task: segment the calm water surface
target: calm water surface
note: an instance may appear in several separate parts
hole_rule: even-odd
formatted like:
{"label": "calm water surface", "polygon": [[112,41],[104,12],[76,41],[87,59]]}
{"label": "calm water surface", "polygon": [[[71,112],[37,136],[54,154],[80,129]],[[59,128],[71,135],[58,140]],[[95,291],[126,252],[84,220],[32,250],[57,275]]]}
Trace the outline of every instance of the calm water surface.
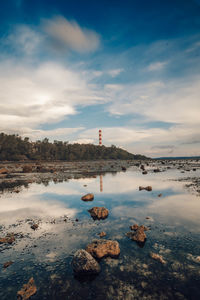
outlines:
{"label": "calm water surface", "polygon": [[[0,245],[0,256],[1,268],[3,263],[10,260],[14,262],[9,268],[0,270],[0,300],[16,299],[17,291],[33,276],[37,286],[37,293],[31,299],[176,299],[200,299],[200,197],[191,194],[183,187],[183,183],[172,179],[185,176],[177,170],[169,170],[165,172],[144,175],[130,168],[127,172],[123,172],[116,174],[108,174],[94,178],[86,178],[57,183],[51,182],[46,186],[37,184],[33,184],[26,188],[22,188],[19,193],[4,193],[0,195],[0,237],[4,236],[9,232],[16,233],[16,242],[11,245]],[[107,233],[106,238],[117,240],[120,245],[121,252],[118,259],[105,258],[100,261],[102,271],[96,278],[74,279],[71,263],[74,252],[81,248],[85,248],[102,230]],[[151,230],[146,232],[147,240],[142,249],[125,235],[129,230],[129,226],[135,223],[151,226]],[[94,222],[87,210],[94,206],[104,206],[109,209],[109,215],[107,219]],[[149,256],[150,251],[162,255],[168,264],[163,265]],[[95,197],[93,202],[84,202],[79,198],[89,192],[94,193]],[[154,188],[152,192],[137,190],[140,185],[145,186],[150,185]],[[40,224],[38,230],[34,231],[29,227],[34,223]],[[200,173],[198,170],[195,175],[199,177]],[[157,196],[162,192],[162,197]]]}

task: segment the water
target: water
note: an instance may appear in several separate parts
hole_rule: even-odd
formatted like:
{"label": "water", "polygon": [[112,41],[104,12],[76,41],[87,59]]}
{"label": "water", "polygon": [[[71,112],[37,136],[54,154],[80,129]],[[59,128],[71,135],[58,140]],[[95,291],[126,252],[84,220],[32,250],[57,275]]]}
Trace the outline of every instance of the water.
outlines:
{"label": "water", "polygon": [[[200,203],[200,197],[189,193],[183,186],[182,182],[172,180],[184,175],[177,170],[170,170],[160,173],[151,173],[144,175],[130,168],[127,172],[80,179],[57,183],[51,182],[46,186],[32,183],[29,188],[22,188],[19,193],[3,193],[0,198],[0,237],[4,236],[9,232],[16,233],[16,241],[11,245],[0,245],[0,264],[10,260],[15,262],[6,269],[0,269],[0,299],[16,299],[17,292],[33,275],[37,288],[37,293],[31,299],[94,299],[157,299],[200,299]],[[108,239],[118,240],[121,251],[119,259],[103,258],[100,262],[102,271],[96,278],[75,278],[71,266],[71,261],[75,251],[86,247],[101,231],[105,231]],[[129,239],[125,234],[130,231],[129,226],[135,223],[144,224],[152,229],[146,232],[147,240],[143,248],[138,247],[137,243]],[[87,211],[94,206],[103,206],[109,209],[109,215],[107,219],[94,221]],[[150,251],[163,256],[167,263],[163,265],[149,256]],[[95,197],[92,202],[84,202],[79,198],[89,192],[94,193]],[[144,186],[150,185],[154,188],[152,192],[138,190],[139,185]],[[30,227],[34,222],[39,224],[38,230],[33,231]],[[195,176],[199,176],[200,172],[196,171]],[[162,196],[158,197],[161,192]]]}

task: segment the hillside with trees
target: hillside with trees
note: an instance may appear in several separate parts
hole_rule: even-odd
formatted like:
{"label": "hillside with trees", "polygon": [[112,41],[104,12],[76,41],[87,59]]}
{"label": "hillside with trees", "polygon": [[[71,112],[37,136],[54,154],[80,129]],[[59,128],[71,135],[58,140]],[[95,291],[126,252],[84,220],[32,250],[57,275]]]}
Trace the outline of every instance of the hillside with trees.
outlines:
{"label": "hillside with trees", "polygon": [[8,135],[0,132],[0,161],[18,161],[31,160],[54,161],[60,160],[65,161],[76,161],[87,160],[110,159],[120,159],[124,160],[135,159],[146,159],[146,157],[141,155],[135,155],[113,145],[110,147],[103,146],[99,146],[92,144],[77,144],[79,143],[72,144],[65,142],[56,140],[52,143],[46,138],[41,141],[39,140],[35,142],[30,142],[28,137],[25,137],[24,139],[17,135]]}

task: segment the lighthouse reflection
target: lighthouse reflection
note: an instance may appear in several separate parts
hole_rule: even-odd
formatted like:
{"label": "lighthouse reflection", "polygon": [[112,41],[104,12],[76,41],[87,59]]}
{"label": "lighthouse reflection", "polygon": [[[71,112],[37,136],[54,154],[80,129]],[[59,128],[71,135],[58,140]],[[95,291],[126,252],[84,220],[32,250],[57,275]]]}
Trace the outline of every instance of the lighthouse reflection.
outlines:
{"label": "lighthouse reflection", "polygon": [[103,192],[103,175],[100,175],[99,179],[100,177],[100,192]]}

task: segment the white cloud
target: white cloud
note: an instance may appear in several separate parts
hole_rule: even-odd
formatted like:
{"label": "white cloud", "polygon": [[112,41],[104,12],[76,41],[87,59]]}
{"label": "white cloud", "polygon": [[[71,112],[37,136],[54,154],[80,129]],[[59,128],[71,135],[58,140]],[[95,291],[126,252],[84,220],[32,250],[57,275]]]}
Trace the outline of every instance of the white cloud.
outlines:
{"label": "white cloud", "polygon": [[3,39],[2,41],[5,45],[10,46],[16,50],[19,54],[20,52],[20,56],[24,55],[29,56],[33,55],[37,50],[43,39],[42,35],[29,27],[25,25],[20,25],[15,28],[15,30],[8,37]]}
{"label": "white cloud", "polygon": [[119,68],[117,69],[113,69],[106,72],[112,77],[115,77],[119,75],[120,73],[124,71],[124,69],[123,68]]}
{"label": "white cloud", "polygon": [[105,92],[107,93],[107,97],[112,101],[109,111],[113,114],[123,114],[136,113],[150,120],[174,123],[193,124],[200,123],[199,113],[200,109],[200,77],[187,79],[186,77],[182,82],[177,80],[164,82],[160,81],[140,84],[125,85],[116,91],[116,89],[108,90],[106,85],[105,87]]}
{"label": "white cloud", "polygon": [[148,72],[149,71],[157,71],[162,70],[167,63],[168,62],[158,62],[160,61],[152,63],[147,67]]}
{"label": "white cloud", "polygon": [[16,62],[0,62],[0,115],[1,121],[0,130],[3,131],[15,130],[21,133],[25,128],[34,129],[41,124],[61,121],[65,117],[76,113],[76,107],[78,107],[98,103],[105,100],[98,95],[98,91],[88,84],[87,79],[82,77],[79,73],[61,65],[56,63],[45,63],[38,66],[39,67],[28,66],[22,63],[17,64]]}
{"label": "white cloud", "polygon": [[82,28],[74,21],[69,21],[63,17],[59,16],[49,20],[45,20],[43,26],[45,32],[50,40],[52,45],[57,49],[64,50],[66,49],[75,51],[81,53],[93,51],[99,47],[100,43],[99,35],[93,31],[88,29]]}

